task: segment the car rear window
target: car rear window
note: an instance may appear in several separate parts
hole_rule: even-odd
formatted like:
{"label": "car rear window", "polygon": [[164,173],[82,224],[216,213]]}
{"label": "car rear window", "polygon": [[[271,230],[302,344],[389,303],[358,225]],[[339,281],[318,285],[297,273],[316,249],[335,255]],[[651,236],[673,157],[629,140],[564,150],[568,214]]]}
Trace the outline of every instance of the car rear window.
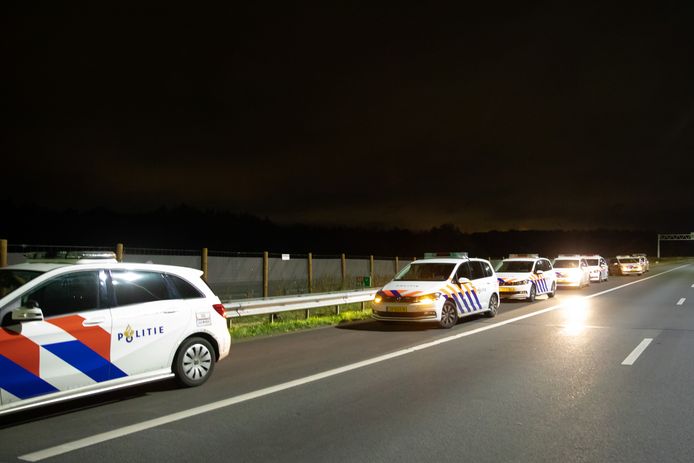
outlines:
{"label": "car rear window", "polygon": [[171,282],[178,294],[181,299],[186,299],[201,298],[205,296],[202,293],[190,283],[177,275],[167,274],[167,279]]}

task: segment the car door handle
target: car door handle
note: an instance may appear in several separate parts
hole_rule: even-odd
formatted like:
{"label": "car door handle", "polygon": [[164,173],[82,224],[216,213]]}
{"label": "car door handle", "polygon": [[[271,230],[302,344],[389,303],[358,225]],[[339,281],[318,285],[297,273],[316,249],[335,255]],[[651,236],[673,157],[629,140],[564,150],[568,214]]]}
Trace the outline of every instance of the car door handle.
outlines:
{"label": "car door handle", "polygon": [[166,314],[172,314],[176,313],[176,310],[166,310],[168,311],[164,311],[161,313]]}
{"label": "car door handle", "polygon": [[93,318],[91,319],[85,319],[82,324],[84,326],[90,326],[99,325],[105,322],[107,320],[104,318]]}

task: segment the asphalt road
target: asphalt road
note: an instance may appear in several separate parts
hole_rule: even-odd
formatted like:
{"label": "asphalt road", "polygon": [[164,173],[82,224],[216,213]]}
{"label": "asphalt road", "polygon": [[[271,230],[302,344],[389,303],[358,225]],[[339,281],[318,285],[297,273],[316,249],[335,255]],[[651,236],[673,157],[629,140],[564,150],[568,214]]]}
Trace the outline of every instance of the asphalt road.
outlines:
{"label": "asphalt road", "polygon": [[[468,318],[449,331],[421,325],[382,325],[371,321],[233,344],[231,358],[219,363],[212,379],[201,388],[181,390],[168,381],[0,418],[0,461],[33,460],[55,462],[155,462],[159,461],[254,462],[424,462],[460,461],[491,462],[615,462],[694,461],[694,261],[656,266],[642,277],[610,277],[610,281],[579,290],[561,290],[554,299],[539,298],[535,303],[505,302],[497,318]],[[186,412],[173,421],[171,413]]]}

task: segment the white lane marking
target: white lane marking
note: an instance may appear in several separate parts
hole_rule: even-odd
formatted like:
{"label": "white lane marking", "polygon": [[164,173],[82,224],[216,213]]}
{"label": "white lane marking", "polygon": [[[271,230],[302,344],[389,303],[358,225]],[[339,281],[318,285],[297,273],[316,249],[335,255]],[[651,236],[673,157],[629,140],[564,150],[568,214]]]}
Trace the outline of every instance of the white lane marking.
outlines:
{"label": "white lane marking", "polygon": [[680,306],[683,305],[686,300],[686,298],[683,298],[679,299],[679,300],[676,305]]}
{"label": "white lane marking", "polygon": [[[422,350],[503,326],[522,320],[557,310],[565,304],[561,303],[553,306],[503,321],[401,350],[309,376],[197,407],[88,437],[56,446],[17,457],[21,460],[33,462],[45,459],[118,438],[159,426],[230,406],[310,383]],[[688,264],[673,269],[583,297],[583,299],[591,299],[665,274],[688,266]]]}
{"label": "white lane marking", "polygon": [[638,358],[645,350],[648,346],[653,340],[652,338],[644,338],[642,342],[630,353],[622,363],[622,365],[633,365]]}

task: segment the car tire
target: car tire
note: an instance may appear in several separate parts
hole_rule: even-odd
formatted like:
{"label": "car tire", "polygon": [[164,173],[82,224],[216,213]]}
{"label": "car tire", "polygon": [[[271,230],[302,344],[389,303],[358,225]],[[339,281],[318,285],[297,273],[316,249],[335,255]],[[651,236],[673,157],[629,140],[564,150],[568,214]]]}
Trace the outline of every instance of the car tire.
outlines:
{"label": "car tire", "polygon": [[488,318],[492,318],[496,316],[498,313],[499,303],[499,299],[498,295],[495,293],[490,297],[489,308],[489,309],[485,314]]}
{"label": "car tire", "polygon": [[534,302],[536,297],[536,289],[534,284],[531,284],[531,289],[530,287],[529,295],[527,299],[528,302]]}
{"label": "car tire", "polygon": [[548,298],[553,298],[556,294],[556,282],[553,282],[552,285],[551,290],[548,294]]}
{"label": "car tire", "polygon": [[176,377],[177,382],[184,387],[195,387],[203,384],[211,375],[214,369],[215,363],[215,352],[210,342],[203,338],[199,337],[192,337],[185,340],[180,346],[175,356],[172,369]]}
{"label": "car tire", "polygon": [[442,308],[441,317],[439,324],[441,328],[448,329],[456,325],[458,321],[458,315],[456,307],[454,303],[450,299],[444,303]]}

